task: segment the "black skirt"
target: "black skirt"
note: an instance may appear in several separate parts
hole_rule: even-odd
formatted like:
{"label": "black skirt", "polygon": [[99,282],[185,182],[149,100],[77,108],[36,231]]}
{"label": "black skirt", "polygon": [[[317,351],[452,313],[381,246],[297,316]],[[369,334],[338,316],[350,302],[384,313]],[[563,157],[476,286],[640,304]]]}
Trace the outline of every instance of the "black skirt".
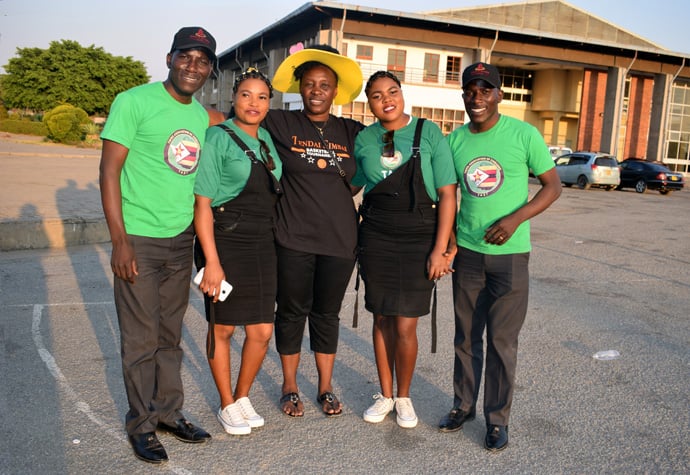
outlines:
{"label": "black skirt", "polygon": [[428,279],[426,268],[427,259],[433,247],[436,232],[437,210],[435,206],[421,206],[411,211],[405,210],[389,210],[377,208],[373,206],[362,206],[362,221],[359,228],[359,254],[360,272],[365,284],[365,303],[366,309],[376,315],[418,317],[429,313],[431,296],[434,283]]}
{"label": "black skirt", "polygon": [[254,216],[241,211],[229,210],[222,213],[215,213],[215,239],[220,260],[228,282],[233,286],[233,290],[224,302],[211,303],[211,299],[205,297],[207,321],[210,321],[210,305],[214,306],[215,324],[244,325],[260,323],[273,323],[277,285],[277,261],[274,240],[274,219],[264,216]]}

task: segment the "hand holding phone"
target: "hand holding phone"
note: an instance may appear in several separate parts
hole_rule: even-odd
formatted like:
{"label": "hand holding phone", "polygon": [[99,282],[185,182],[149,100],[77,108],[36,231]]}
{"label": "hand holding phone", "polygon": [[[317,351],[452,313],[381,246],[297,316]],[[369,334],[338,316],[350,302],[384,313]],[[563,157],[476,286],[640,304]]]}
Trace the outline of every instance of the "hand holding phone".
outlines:
{"label": "hand holding phone", "polygon": [[[233,288],[231,284],[222,279],[220,287],[220,293],[218,298],[221,302],[225,300],[232,290]],[[193,281],[197,286],[201,284],[203,278],[204,270],[206,268],[201,268],[195,277],[194,277]]]}

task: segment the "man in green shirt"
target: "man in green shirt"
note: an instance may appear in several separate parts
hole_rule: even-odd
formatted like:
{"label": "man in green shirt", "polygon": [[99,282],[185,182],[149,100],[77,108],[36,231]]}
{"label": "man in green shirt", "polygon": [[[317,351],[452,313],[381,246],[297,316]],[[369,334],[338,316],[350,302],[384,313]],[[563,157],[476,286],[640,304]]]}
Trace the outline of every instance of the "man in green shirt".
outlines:
{"label": "man in green shirt", "polygon": [[120,331],[122,368],[129,407],[126,417],[126,429],[136,457],[147,462],[160,463],[167,460],[167,455],[156,435],[156,429],[167,431],[180,440],[192,443],[206,442],[211,435],[192,424],[182,414],[183,390],[180,372],[182,353],[180,345],[182,322],[188,303],[192,264],[194,179],[206,130],[209,125],[209,113],[193,97],[210,75],[216,60],[214,38],[201,27],[186,27],[178,30],[167,58],[169,73],[166,80],[136,87],[117,95],[101,136],[103,143],[100,171],[101,198],[112,242],[111,266],[114,273],[114,295]]}
{"label": "man in green shirt", "polygon": [[[512,401],[517,356],[518,336],[526,315],[528,299],[530,238],[529,219],[547,209],[561,194],[561,183],[543,138],[536,128],[522,121],[498,114],[498,106],[503,96],[499,72],[495,66],[480,61],[466,68],[462,76],[463,100],[470,122],[453,132],[448,139],[452,151],[461,193],[461,202],[457,220],[457,252],[453,277],[455,324],[454,402],[452,410],[440,423],[439,427],[444,433],[459,430],[465,422],[475,417],[483,363],[483,335],[486,330],[487,340],[484,403],[484,414],[487,426],[485,448],[490,451],[500,451],[508,445],[508,423]],[[528,198],[528,179],[530,169],[543,185],[532,199]]]}

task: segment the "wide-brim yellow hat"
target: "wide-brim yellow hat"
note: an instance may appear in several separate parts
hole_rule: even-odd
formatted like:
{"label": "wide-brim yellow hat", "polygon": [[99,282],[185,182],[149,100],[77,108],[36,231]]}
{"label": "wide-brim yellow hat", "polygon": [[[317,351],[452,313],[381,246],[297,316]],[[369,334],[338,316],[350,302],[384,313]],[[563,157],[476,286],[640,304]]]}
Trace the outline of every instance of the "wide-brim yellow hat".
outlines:
{"label": "wide-brim yellow hat", "polygon": [[319,62],[333,70],[337,76],[337,84],[338,92],[333,101],[337,105],[349,104],[359,95],[363,85],[363,76],[359,65],[353,60],[345,56],[320,49],[309,47],[296,52],[287,57],[279,66],[272,80],[273,89],[286,93],[299,93],[300,84],[294,75],[295,69],[307,62]]}

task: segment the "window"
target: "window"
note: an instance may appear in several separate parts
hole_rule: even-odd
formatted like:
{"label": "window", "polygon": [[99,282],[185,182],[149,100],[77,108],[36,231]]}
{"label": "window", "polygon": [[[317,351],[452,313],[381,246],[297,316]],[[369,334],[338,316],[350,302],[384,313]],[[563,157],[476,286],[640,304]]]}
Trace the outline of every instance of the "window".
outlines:
{"label": "window", "polygon": [[446,66],[446,82],[453,84],[459,84],[461,75],[461,57],[448,56]]}
{"label": "window", "polygon": [[390,49],[388,51],[388,63],[387,70],[392,73],[396,75],[401,82],[405,81],[406,50]]}
{"label": "window", "polygon": [[360,102],[356,101],[342,106],[341,117],[356,120],[366,125],[370,125],[376,121],[376,119],[371,112],[366,102]]}
{"label": "window", "polygon": [[616,159],[612,157],[598,157],[595,159],[595,163],[597,166],[612,167],[617,167],[618,163]]}
{"label": "window", "polygon": [[438,81],[440,54],[425,53],[424,63],[424,67],[423,80],[426,82],[432,82],[437,83]]}
{"label": "window", "polygon": [[372,60],[373,58],[373,46],[367,45],[357,45],[357,50],[356,57],[357,59],[366,60]]}
{"label": "window", "polygon": [[666,149],[662,159],[666,166],[672,170],[686,173],[690,172],[690,82],[677,81],[672,84],[672,91],[670,97],[670,112],[668,118],[668,124],[666,140]]}
{"label": "window", "polygon": [[463,125],[465,112],[462,110],[449,109],[425,107],[413,106],[411,112],[413,116],[430,120],[437,124],[440,128],[444,135],[448,135],[457,128]]}
{"label": "window", "polygon": [[504,93],[503,101],[514,101],[518,102],[531,103],[532,93],[533,72],[529,70],[523,70],[511,68],[500,68],[499,71],[503,82],[502,89]]}

